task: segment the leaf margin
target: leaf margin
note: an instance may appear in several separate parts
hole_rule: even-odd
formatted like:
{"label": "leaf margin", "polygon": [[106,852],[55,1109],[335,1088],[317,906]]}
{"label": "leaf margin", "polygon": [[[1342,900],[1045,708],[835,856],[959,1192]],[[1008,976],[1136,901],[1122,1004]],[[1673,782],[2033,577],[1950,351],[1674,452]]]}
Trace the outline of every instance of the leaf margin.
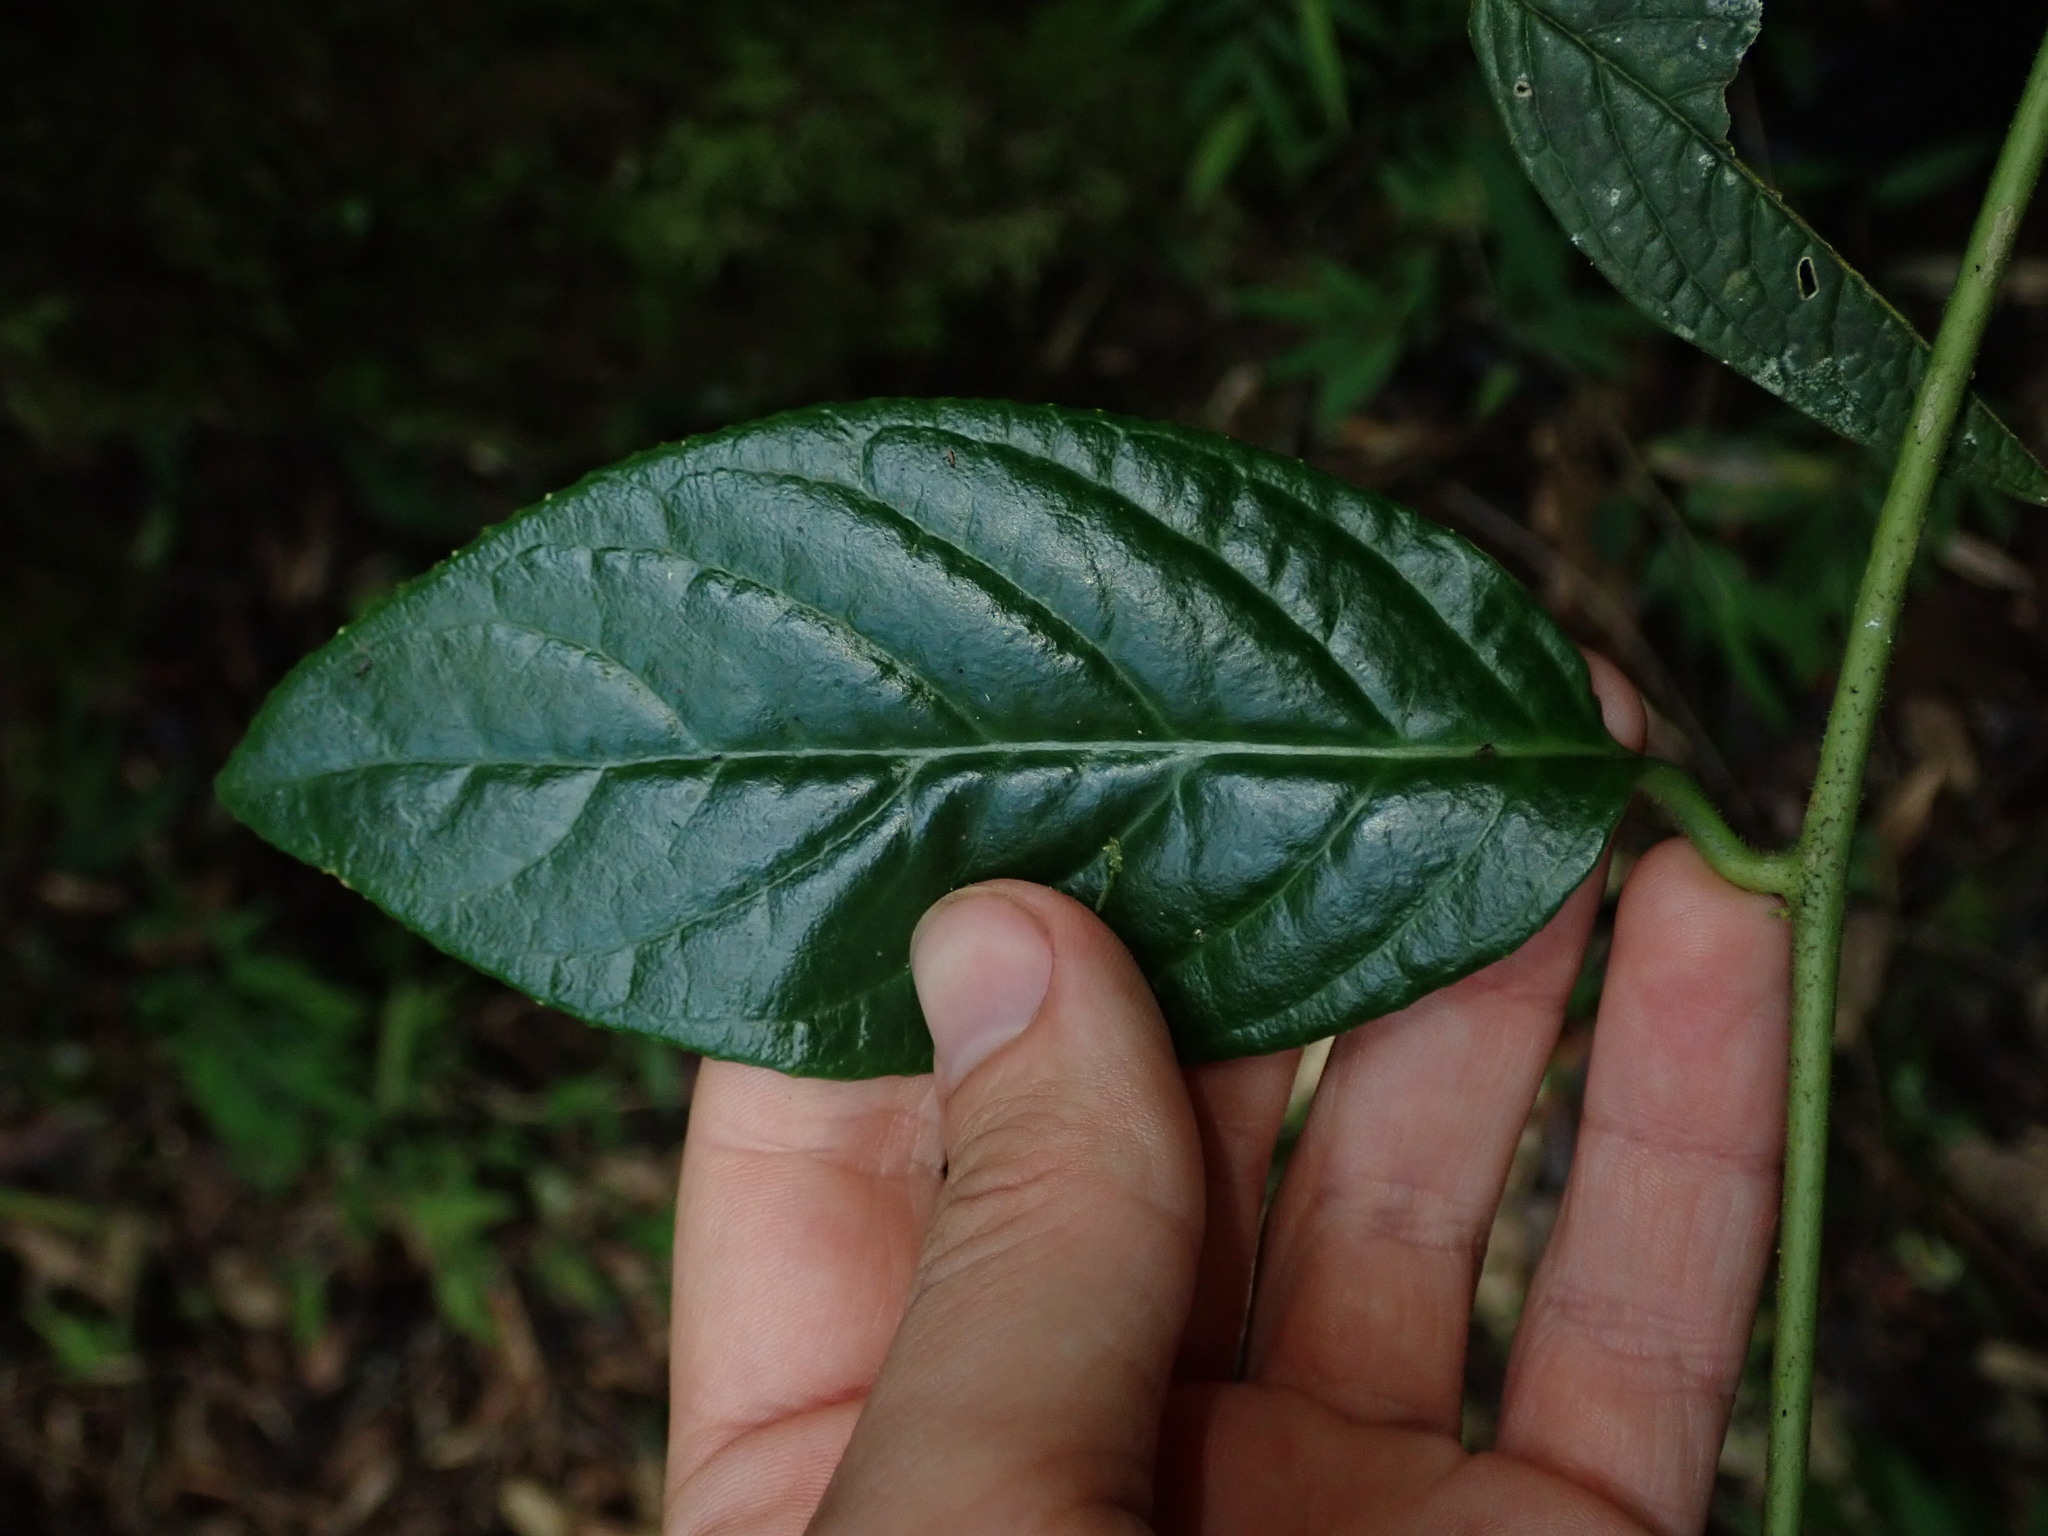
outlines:
{"label": "leaf margin", "polygon": [[[699,451],[722,440],[744,442],[791,418],[805,418],[810,425],[829,418],[835,407],[810,407],[651,449],[589,474],[565,491],[550,493],[534,505],[485,531],[450,560],[471,556],[515,535],[520,528],[563,500],[578,497],[646,467],[667,465],[680,453]],[[440,936],[427,932],[429,940],[458,954],[465,962],[542,1002],[604,1026],[660,1035],[712,1055],[823,1076],[875,1076],[871,1062],[829,1060],[813,1055],[798,1063],[786,1059],[766,1060],[758,1053],[712,1039],[679,1040],[675,1031],[649,1028],[646,1024],[601,1016],[574,999],[535,984],[532,975],[514,975],[511,965],[496,965],[472,952],[452,949]],[[252,722],[245,746],[262,734],[273,715],[281,712],[294,680],[309,676],[345,649],[350,637],[415,597],[447,569],[445,561],[394,590],[312,655],[302,659],[273,692]],[[954,401],[874,402],[841,409],[859,412],[894,405],[941,411],[956,407],[977,413],[994,407],[1024,413],[1091,417],[1147,438],[1171,440],[1184,438],[1207,446],[1213,436],[1173,424],[1117,418],[1101,412],[1060,412],[1051,407],[1005,407],[1002,402]],[[1581,850],[1579,876],[1594,866],[1632,787],[1648,761],[1610,743],[1596,755],[1612,761],[1618,781],[1626,777],[1628,787],[1607,786],[1613,805],[1605,829],[1589,850]],[[240,770],[248,765],[240,746],[216,780],[216,790],[230,811],[269,839],[294,850],[258,823],[267,818],[251,814],[243,794],[249,787]],[[1451,540],[1535,607],[1518,582],[1487,554],[1419,515],[1395,508],[1435,536]],[[1325,480],[1351,494],[1370,495],[1290,459],[1231,444],[1232,449],[1270,462],[1270,468],[1283,479]],[[1189,1060],[1216,1059],[1297,1044],[1330,1030],[1324,1028],[1311,1035],[1263,1037],[1253,1048],[1189,1053]],[[1592,700],[1583,659],[1552,626],[1541,638],[1562,647],[1560,658],[1574,670],[1597,719],[1598,707]],[[418,917],[401,910],[377,892],[365,890],[367,898],[410,930],[425,932]],[[1526,933],[1502,941],[1495,950],[1472,951],[1471,963],[1457,971],[1460,975],[1500,957],[1524,940]],[[1531,920],[1530,933],[1568,898],[1577,881],[1576,877],[1557,892],[1555,901]],[[907,953],[904,965],[885,979],[884,986],[908,986]],[[929,1057],[896,1062],[899,1070],[921,1070]],[[1078,887],[1072,893],[1086,901],[1091,893]],[[338,869],[326,868],[347,884],[351,883]],[[1113,891],[1096,892],[1098,900],[1113,896]],[[1448,975],[1431,982],[1431,987],[1454,978]]]}

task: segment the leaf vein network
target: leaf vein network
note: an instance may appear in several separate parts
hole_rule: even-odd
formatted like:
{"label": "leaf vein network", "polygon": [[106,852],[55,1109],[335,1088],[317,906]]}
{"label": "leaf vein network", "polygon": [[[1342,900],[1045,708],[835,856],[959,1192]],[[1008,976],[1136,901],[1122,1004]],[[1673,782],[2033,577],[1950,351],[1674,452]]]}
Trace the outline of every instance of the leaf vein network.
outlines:
{"label": "leaf vein network", "polygon": [[[945,712],[980,741],[993,741],[968,712],[960,705],[921,667],[856,626],[844,615],[836,614],[777,585],[698,556],[685,549],[654,546],[592,546],[547,542],[522,546],[519,552],[546,550],[574,553],[671,556],[687,561],[699,571],[729,580],[737,586],[772,596],[820,622],[825,627],[848,636],[885,667],[921,686]],[[654,692],[652,684],[639,672],[607,654],[606,659],[614,661]],[[678,718],[678,727],[689,732]]]}
{"label": "leaf vein network", "polygon": [[1076,651],[1093,656],[1162,735],[1170,739],[1179,736],[1149,691],[1076,624],[1016,580],[916,518],[909,510],[893,507],[865,487],[841,487],[851,489],[876,510],[918,531],[925,539],[955,556],[981,584],[985,595],[1008,594],[1013,605],[1038,619],[1048,640],[1065,641],[1072,647],[1067,653],[1079,660]]}
{"label": "leaf vein network", "polygon": [[[1374,548],[1338,517],[1328,514],[1273,481],[1253,478],[1219,454],[1205,448],[1200,450],[1241,486],[1270,492],[1299,514],[1305,523],[1332,530],[1336,538],[1373,566],[1386,572],[1418,601],[1433,624],[1452,639],[1458,652],[1470,657],[1484,679],[1515,714],[1533,725],[1538,723],[1531,709],[1494,667],[1476,639],[1451,622],[1420,582],[1388,555]],[[1337,664],[1351,678],[1358,691],[1391,732],[1395,727],[1385,708],[1373,701],[1349,669]],[[1559,669],[1559,677],[1568,684],[1574,682]],[[1127,438],[1140,435],[1126,431]],[[1161,434],[1145,434],[1159,439]]]}
{"label": "leaf vein network", "polygon": [[1270,1020],[1306,1007],[1315,999],[1345,983],[1364,961],[1388,948],[1434,904],[1444,888],[1469,868],[1506,814],[1510,798],[1503,795],[1488,822],[1467,849],[1421,891],[1417,893],[1392,924],[1371,936],[1368,947],[1358,952],[1342,972],[1298,994],[1264,1014],[1243,1023],[1243,1030],[1249,1035]]}
{"label": "leaf vein network", "polygon": [[768,892],[790,884],[862,837],[866,832],[900,805],[917,776],[914,769],[900,776],[879,801],[834,833],[823,846],[815,847],[793,863],[785,865],[760,882],[748,885],[743,893],[703,909],[680,912],[676,924],[617,944],[559,951],[529,950],[538,958],[556,959],[602,957],[633,951],[659,941],[678,939],[761,897]]}
{"label": "leaf vein network", "polygon": [[[1220,550],[1174,525],[1103,481],[1085,480],[1092,487],[1100,489],[1110,502],[1139,521],[1196,552],[1197,559],[1221,579],[1213,590],[1233,588],[1251,595],[1252,601],[1278,619],[1283,630],[1299,636],[1311,649],[1315,658],[1339,679],[1352,701],[1369,712],[1369,723],[1393,733],[1396,725],[1366,691],[1360,680],[1332,653],[1326,640],[1315,633],[1274,594],[1237,568]],[[1065,469],[1045,459],[1056,468]]]}

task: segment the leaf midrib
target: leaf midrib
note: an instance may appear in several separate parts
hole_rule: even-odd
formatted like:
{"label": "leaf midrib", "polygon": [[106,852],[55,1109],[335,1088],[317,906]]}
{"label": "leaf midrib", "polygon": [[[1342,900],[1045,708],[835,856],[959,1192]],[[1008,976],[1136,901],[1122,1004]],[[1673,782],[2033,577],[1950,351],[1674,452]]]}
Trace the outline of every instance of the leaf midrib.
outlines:
{"label": "leaf midrib", "polygon": [[1512,742],[1476,745],[1408,744],[1344,746],[1225,741],[1164,743],[1155,741],[1084,739],[1070,741],[986,742],[934,747],[832,747],[735,749],[692,753],[665,753],[595,759],[520,757],[410,757],[382,759],[281,777],[243,780],[244,787],[285,786],[389,768],[473,769],[491,767],[548,768],[592,772],[665,765],[718,767],[730,763],[818,760],[877,760],[897,764],[987,758],[1004,760],[1084,756],[1191,763],[1215,758],[1262,757],[1303,763],[1400,760],[1464,763],[1533,759],[1626,760],[1635,756],[1617,745],[1601,746],[1567,742]]}

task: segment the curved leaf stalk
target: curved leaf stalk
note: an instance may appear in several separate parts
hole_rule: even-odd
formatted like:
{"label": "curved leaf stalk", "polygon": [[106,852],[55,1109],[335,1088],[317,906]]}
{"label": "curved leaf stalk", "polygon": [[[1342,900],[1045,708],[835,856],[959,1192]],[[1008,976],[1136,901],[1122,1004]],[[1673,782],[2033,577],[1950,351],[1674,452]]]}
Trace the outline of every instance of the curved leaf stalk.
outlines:
{"label": "curved leaf stalk", "polygon": [[1764,1536],[1795,1536],[1801,1526],[1808,1457],[1833,1019],[1848,867],[1866,761],[1887,666],[1931,491],[1967,389],[1980,340],[2048,144],[2048,40],[2043,40],[1976,224],[1905,434],[1861,586],[1800,843],[1794,910],[1793,1006],[1786,1157]]}
{"label": "curved leaf stalk", "polygon": [[1717,873],[1734,885],[1753,892],[1790,896],[1798,882],[1800,867],[1798,852],[1763,853],[1749,847],[1726,823],[1696,780],[1673,764],[1659,761],[1647,768],[1638,784],[1642,792],[1662,809]]}

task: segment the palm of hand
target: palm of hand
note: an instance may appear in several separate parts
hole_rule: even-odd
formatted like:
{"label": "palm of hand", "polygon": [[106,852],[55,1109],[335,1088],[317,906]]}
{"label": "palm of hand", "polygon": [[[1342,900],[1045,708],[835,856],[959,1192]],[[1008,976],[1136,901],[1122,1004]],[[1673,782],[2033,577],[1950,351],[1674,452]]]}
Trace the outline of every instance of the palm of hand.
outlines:
{"label": "palm of hand", "polygon": [[1517,1457],[1493,1453],[1469,1454],[1454,1435],[1428,1430],[1356,1423],[1305,1394],[1244,1383],[1175,1389],[1168,1425],[1184,1414],[1200,1428],[1192,1448],[1200,1458],[1199,1469],[1170,1456],[1161,1469],[1161,1529],[1234,1536],[1369,1536],[1395,1532],[1569,1531],[1581,1536],[1636,1536],[1659,1527],[1640,1521],[1572,1477]]}
{"label": "palm of hand", "polygon": [[936,1035],[948,988],[972,990],[1005,966],[1004,923],[1040,924],[1055,957],[1046,998],[1026,1030],[941,1096],[932,1078],[825,1084],[707,1062],[693,1104],[677,1227],[668,1536],[793,1536],[797,1531],[1328,1536],[1384,1531],[1683,1532],[1700,1528],[1771,1235],[1780,1129],[1788,942],[1769,902],[1722,885],[1683,844],[1668,844],[1641,861],[1620,907],[1571,1181],[1514,1343],[1496,1451],[1470,1456],[1458,1444],[1464,1353],[1477,1270],[1511,1156],[1552,1049],[1598,902],[1586,888],[1517,955],[1338,1041],[1304,1134],[1259,1237],[1265,1177],[1295,1064],[1292,1054],[1180,1071],[1129,957],[1085,909],[1039,888],[1008,885],[955,909],[954,928],[1009,911],[917,976]]}

